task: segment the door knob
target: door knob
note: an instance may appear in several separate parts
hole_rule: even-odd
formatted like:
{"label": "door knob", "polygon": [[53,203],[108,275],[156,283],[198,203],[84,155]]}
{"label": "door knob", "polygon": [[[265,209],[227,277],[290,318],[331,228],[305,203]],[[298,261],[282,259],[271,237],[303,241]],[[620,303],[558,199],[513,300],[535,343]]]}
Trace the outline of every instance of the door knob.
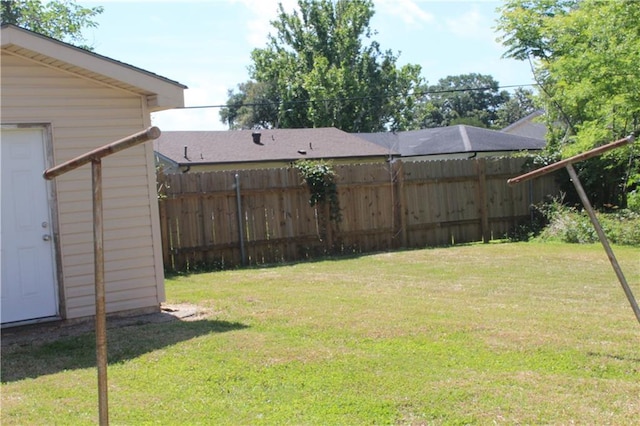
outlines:
{"label": "door knob", "polygon": [[50,241],[51,237],[49,234],[44,234],[42,237],[43,240],[46,241]]}

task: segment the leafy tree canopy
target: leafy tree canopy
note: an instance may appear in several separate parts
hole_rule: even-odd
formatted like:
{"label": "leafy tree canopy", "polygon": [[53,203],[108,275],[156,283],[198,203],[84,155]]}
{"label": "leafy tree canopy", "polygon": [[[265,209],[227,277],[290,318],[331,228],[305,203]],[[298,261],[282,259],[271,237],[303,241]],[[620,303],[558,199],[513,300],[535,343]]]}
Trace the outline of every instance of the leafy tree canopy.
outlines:
{"label": "leafy tree canopy", "polygon": [[0,5],[0,15],[1,23],[13,24],[67,43],[91,50],[90,46],[84,45],[86,41],[81,32],[85,28],[98,26],[93,18],[104,10],[101,6],[89,8],[82,7],[71,0],[43,1],[37,0],[1,0]]}
{"label": "leafy tree canopy", "polygon": [[[230,92],[226,108],[221,110],[221,119],[232,128],[260,127],[280,127],[291,128],[331,126],[352,132],[364,131],[368,132],[405,128],[416,100],[414,93],[421,82],[419,65],[396,66],[397,58],[391,51],[382,52],[377,41],[369,41],[373,33],[369,24],[374,11],[372,0],[298,0],[298,11],[286,13],[280,3],[278,19],[272,22],[276,35],[270,35],[266,47],[254,50],[251,55],[253,64],[250,68],[251,81],[238,85],[239,92]],[[240,107],[241,103],[253,105],[249,109]]]}
{"label": "leafy tree canopy", "polygon": [[[549,150],[566,157],[604,143],[627,135],[640,126],[640,34],[640,3],[633,1],[567,0],[510,0],[502,7],[498,27],[505,34],[501,41],[507,49],[504,56],[531,61],[541,88],[541,99],[550,123],[563,123],[562,129],[554,128],[550,131]],[[615,150],[604,157],[579,165],[585,187],[596,204],[625,205],[625,195],[633,190],[638,181],[638,164],[630,150]]]}
{"label": "leafy tree canopy", "polygon": [[495,123],[497,128],[503,128],[534,112],[536,109],[534,94],[532,90],[521,88],[516,88],[514,92],[510,94],[508,98],[498,109],[496,115],[497,117]]}
{"label": "leafy tree canopy", "polygon": [[426,109],[421,127],[440,127],[458,124],[467,124],[482,127],[495,127],[498,123],[498,111],[510,98],[509,92],[499,90],[499,83],[490,75],[473,73],[446,77],[439,80],[437,84],[428,86],[422,102],[432,105]]}

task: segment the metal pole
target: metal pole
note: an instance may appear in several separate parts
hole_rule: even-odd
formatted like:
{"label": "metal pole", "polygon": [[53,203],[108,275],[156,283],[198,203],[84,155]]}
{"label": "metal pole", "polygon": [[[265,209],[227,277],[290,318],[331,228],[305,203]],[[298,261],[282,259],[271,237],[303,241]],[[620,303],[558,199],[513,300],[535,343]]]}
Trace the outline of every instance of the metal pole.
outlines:
{"label": "metal pole", "polygon": [[105,299],[104,266],[103,223],[102,202],[102,176],[101,159],[91,160],[92,169],[93,207],[94,237],[94,260],[95,282],[95,302],[96,314],[95,318],[96,328],[96,352],[97,358],[98,380],[99,414],[99,425],[104,426],[109,425],[108,412],[107,360],[106,314]]}
{"label": "metal pole", "polygon": [[238,214],[237,213],[240,244],[241,258],[241,262],[243,266],[246,266],[246,257],[244,237],[242,212],[241,201],[240,181],[239,174],[235,173],[235,184],[237,204],[237,208]]}
{"label": "metal pole", "polygon": [[611,248],[603,230],[598,220],[574,168],[571,163],[566,164],[566,168],[582,202],[596,231],[622,287],[639,323],[640,321],[640,309],[628,284]]}

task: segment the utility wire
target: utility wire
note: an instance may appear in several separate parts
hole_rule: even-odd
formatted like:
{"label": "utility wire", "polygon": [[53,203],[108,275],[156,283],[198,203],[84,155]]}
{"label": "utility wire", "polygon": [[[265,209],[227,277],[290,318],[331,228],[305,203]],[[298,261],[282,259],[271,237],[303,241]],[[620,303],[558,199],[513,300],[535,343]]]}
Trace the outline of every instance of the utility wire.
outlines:
{"label": "utility wire", "polygon": [[[367,96],[357,97],[331,98],[315,100],[292,100],[268,102],[246,103],[235,105],[220,104],[216,105],[203,105],[178,107],[174,109],[196,109],[219,108],[235,107],[237,108],[245,106],[249,107],[271,105],[292,104],[298,104],[316,102],[328,102],[343,101],[364,100],[384,98],[389,98],[395,95]],[[414,96],[422,96],[432,94],[478,91],[523,87],[540,86],[536,83],[532,83],[530,84],[510,85],[500,86],[496,88],[492,87],[467,88],[438,90],[415,92]]]}

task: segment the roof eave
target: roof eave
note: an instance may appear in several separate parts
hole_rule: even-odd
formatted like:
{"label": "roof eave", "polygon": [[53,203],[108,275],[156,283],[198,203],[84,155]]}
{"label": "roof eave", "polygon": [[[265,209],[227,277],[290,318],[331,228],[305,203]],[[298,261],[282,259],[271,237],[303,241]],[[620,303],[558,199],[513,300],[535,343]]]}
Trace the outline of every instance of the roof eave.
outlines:
{"label": "roof eave", "polygon": [[[154,112],[179,107],[184,107],[184,90],[186,86],[142,69],[115,60],[13,25],[5,24],[1,28],[1,46],[3,50],[11,50],[12,45],[18,47],[20,52],[14,51],[16,53],[25,55],[29,52],[48,57],[61,62],[86,70],[90,74],[106,77],[100,81],[108,83],[112,80],[137,88],[139,92],[146,95],[149,105],[150,111]],[[66,69],[71,72],[75,71]]]}
{"label": "roof eave", "polygon": [[[357,160],[360,159],[373,158],[388,159],[390,155],[381,155],[377,154],[373,155],[343,156],[313,157],[281,158],[266,158],[258,160],[235,159],[223,161],[177,161],[155,151],[157,155],[162,157],[181,167],[186,166],[207,166],[245,163],[250,164],[271,163],[275,162],[290,163],[299,160],[309,159],[310,160],[334,160],[353,159]],[[399,158],[401,155],[392,155],[393,158]]]}

